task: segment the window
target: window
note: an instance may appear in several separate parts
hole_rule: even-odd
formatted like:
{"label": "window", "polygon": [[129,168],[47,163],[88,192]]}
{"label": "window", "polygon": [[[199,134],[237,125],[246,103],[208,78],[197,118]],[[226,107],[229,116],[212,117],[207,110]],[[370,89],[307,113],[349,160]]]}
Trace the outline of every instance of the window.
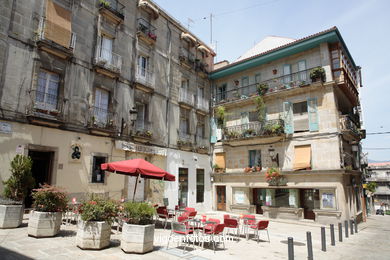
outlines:
{"label": "window", "polygon": [[198,141],[202,140],[205,136],[205,116],[201,115],[197,115],[197,123],[196,136]]}
{"label": "window", "polygon": [[148,104],[137,103],[136,106],[137,111],[136,126],[136,130],[140,131],[144,130],[148,130],[146,129],[145,129],[148,122]]}
{"label": "window", "polygon": [[57,109],[58,97],[59,84],[60,78],[58,74],[42,70],[38,74],[38,82],[35,100],[35,107],[39,109],[47,110],[52,111]]}
{"label": "window", "polygon": [[103,34],[100,38],[100,45],[101,47],[100,52],[100,56],[99,54],[100,59],[105,61],[109,63],[111,63],[112,59],[112,53],[113,39],[108,37],[104,35]]}
{"label": "window", "polygon": [[249,123],[249,112],[241,112],[240,115],[240,121],[241,125],[244,125]]}
{"label": "window", "polygon": [[179,182],[178,180],[179,188],[178,190],[179,194],[179,205],[180,207],[184,207],[187,206],[188,192],[188,168],[179,168]]}
{"label": "window", "polygon": [[321,204],[321,209],[336,209],[335,200],[335,194],[334,190],[320,190]]}
{"label": "window", "polygon": [[147,76],[148,70],[149,58],[141,55],[138,58],[138,76],[140,76],[142,78],[146,78]]}
{"label": "window", "polygon": [[261,81],[261,74],[259,73],[255,75],[255,83],[260,83]]}
{"label": "window", "polygon": [[289,207],[289,195],[290,197],[289,189],[275,189],[275,206],[280,207]]}
{"label": "window", "polygon": [[307,79],[306,65],[306,61],[304,60],[298,62],[298,72],[299,72],[298,76],[300,81],[306,81]]}
{"label": "window", "polygon": [[109,93],[106,91],[102,89],[96,89],[95,94],[94,113],[94,123],[104,125],[106,125],[108,121],[108,105]]}
{"label": "window", "polygon": [[242,90],[242,95],[249,96],[249,77],[243,77],[242,80],[242,86],[240,87],[244,88]]}
{"label": "window", "polygon": [[223,85],[218,87],[217,90],[217,102],[221,101],[226,99],[226,94],[227,86],[228,85],[224,84]]}
{"label": "window", "polygon": [[283,66],[283,75],[284,75],[283,79],[283,83],[287,84],[291,82],[292,81],[291,74],[291,65],[289,64],[287,64]]}
{"label": "window", "polygon": [[248,203],[247,193],[246,195],[246,193],[248,189],[246,188],[237,187],[233,187],[232,189],[233,197],[233,204],[243,204]]}
{"label": "window", "polygon": [[294,158],[293,169],[296,170],[302,170],[311,168],[311,146],[309,145],[306,145],[302,146],[295,146],[294,149]]}
{"label": "window", "polygon": [[254,122],[259,121],[259,119],[258,112],[256,111],[250,111],[249,114],[249,122]]}
{"label": "window", "polygon": [[260,168],[262,164],[261,161],[261,150],[249,150],[249,167],[260,166]]}
{"label": "window", "polygon": [[102,163],[106,163],[107,162],[107,158],[102,156],[93,156],[92,175],[92,183],[104,183],[105,175],[103,170],[101,170],[101,167],[100,167]]}
{"label": "window", "polygon": [[50,40],[64,47],[69,48],[72,36],[71,29],[72,25],[71,21],[72,15],[71,11],[66,9],[52,1],[46,1],[46,13],[44,31],[44,38]]}
{"label": "window", "polygon": [[308,131],[309,129],[308,112],[307,101],[303,101],[305,102],[294,103],[293,106],[293,112],[294,128],[294,132],[297,132]]}
{"label": "window", "polygon": [[225,160],[225,153],[215,153],[215,163],[218,167],[219,168],[225,169],[224,168],[226,167]]}
{"label": "window", "polygon": [[190,124],[189,117],[190,110],[184,108],[180,108],[180,118],[179,133],[183,135],[188,135],[189,133]]}
{"label": "window", "polygon": [[197,190],[196,201],[197,203],[201,203],[204,202],[204,169],[197,169],[196,172]]}

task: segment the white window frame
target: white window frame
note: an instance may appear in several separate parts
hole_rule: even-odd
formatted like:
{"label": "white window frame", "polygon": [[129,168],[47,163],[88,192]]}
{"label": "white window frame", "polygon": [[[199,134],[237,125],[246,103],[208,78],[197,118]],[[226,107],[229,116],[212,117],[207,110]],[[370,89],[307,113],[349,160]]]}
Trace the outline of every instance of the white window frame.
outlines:
{"label": "white window frame", "polygon": [[[38,77],[37,87],[36,92],[35,101],[34,105],[36,108],[51,111],[56,111],[58,104],[58,95],[60,79],[60,75],[56,73],[51,72],[44,70],[40,70]],[[55,97],[55,103],[53,99],[52,101],[52,96]],[[49,84],[53,83],[54,85]]]}

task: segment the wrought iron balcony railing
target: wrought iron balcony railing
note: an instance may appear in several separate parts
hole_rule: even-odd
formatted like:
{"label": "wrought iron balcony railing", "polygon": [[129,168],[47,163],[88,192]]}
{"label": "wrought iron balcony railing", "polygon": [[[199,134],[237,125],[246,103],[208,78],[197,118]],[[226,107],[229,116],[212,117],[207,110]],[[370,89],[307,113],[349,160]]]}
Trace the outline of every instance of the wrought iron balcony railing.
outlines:
{"label": "wrought iron balcony railing", "polygon": [[109,110],[102,108],[94,106],[92,106],[90,112],[90,117],[89,126],[93,128],[108,129],[116,129],[115,113]]}
{"label": "wrought iron balcony railing", "polygon": [[146,69],[139,65],[139,66],[136,67],[136,72],[135,76],[136,82],[137,82],[145,86],[147,86],[151,88],[154,88],[154,83],[155,79],[152,71],[150,71]]}
{"label": "wrought iron balcony railing", "polygon": [[55,117],[59,117],[62,113],[64,99],[60,97],[57,93],[48,93],[42,92],[35,90],[31,90],[30,93],[31,102],[27,109],[27,113],[31,115],[47,117],[48,116]]}
{"label": "wrought iron balcony railing", "polygon": [[141,120],[137,120],[136,122],[135,120],[135,128],[134,135],[138,137],[148,138],[148,139],[152,138],[153,134],[150,122],[146,122]]}
{"label": "wrought iron balcony railing", "polygon": [[203,111],[209,111],[209,101],[203,98],[199,98],[198,96],[196,104],[196,108]]}
{"label": "wrought iron balcony railing", "polygon": [[100,8],[104,8],[115,14],[117,16],[121,18],[122,19],[124,19],[124,5],[122,4],[117,0],[99,0],[99,6]]}
{"label": "wrought iron balcony railing", "polygon": [[349,115],[342,115],[340,118],[340,126],[342,131],[350,131],[354,133],[356,135],[360,135],[359,127],[358,127],[356,123],[352,121]]}
{"label": "wrought iron balcony railing", "polygon": [[223,140],[227,141],[230,140],[235,140],[253,137],[269,136],[280,135],[284,133],[284,121],[281,119],[277,119],[273,120],[269,120],[264,122],[251,122],[234,126],[224,127]]}
{"label": "wrought iron balcony railing", "polygon": [[195,55],[184,48],[180,48],[179,57],[180,62],[188,64],[186,65],[192,67],[195,65]]}
{"label": "wrought iron balcony railing", "polygon": [[268,80],[253,84],[245,86],[237,86],[232,89],[220,92],[216,92],[214,99],[215,104],[218,104],[247,98],[258,95],[258,86],[261,85],[265,88],[263,94],[267,94],[284,90],[289,89],[297,88],[303,86],[311,84],[310,72],[313,68],[305,70],[285,75]]}
{"label": "wrought iron balcony railing", "polygon": [[101,38],[102,37],[98,36],[94,62],[95,64],[113,72],[118,73],[122,72],[121,71],[122,61],[121,56],[115,53],[110,49],[104,47],[101,43]]}
{"label": "wrought iron balcony railing", "polygon": [[149,23],[149,22],[142,18],[138,18],[137,21],[137,33],[140,33],[152,41],[156,41],[157,40],[157,36],[155,32],[156,28]]}
{"label": "wrought iron balcony railing", "polygon": [[182,88],[180,89],[179,102],[187,104],[191,106],[194,106],[194,94],[189,91],[185,89]]}
{"label": "wrought iron balcony railing", "polygon": [[181,146],[191,146],[194,142],[193,137],[194,136],[190,134],[180,130],[179,132],[178,141],[178,145]]}

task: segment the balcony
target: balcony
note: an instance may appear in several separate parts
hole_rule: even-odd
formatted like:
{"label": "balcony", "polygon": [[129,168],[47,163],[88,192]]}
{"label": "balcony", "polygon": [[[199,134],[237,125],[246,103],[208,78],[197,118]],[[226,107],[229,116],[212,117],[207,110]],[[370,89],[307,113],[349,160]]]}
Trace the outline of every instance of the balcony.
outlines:
{"label": "balcony", "polygon": [[152,140],[153,136],[152,128],[151,127],[151,123],[142,121],[136,121],[135,124],[135,131],[133,132],[133,136],[134,140],[144,143],[146,143]]}
{"label": "balcony", "polygon": [[190,108],[194,106],[194,94],[189,91],[185,89],[181,88],[180,90],[179,99],[178,101],[180,105],[184,106],[182,107]]}
{"label": "balcony", "polygon": [[209,153],[209,149],[210,145],[209,139],[205,138],[206,137],[196,135],[195,137],[196,141],[195,139],[196,152],[204,154],[208,154]]}
{"label": "balcony", "polygon": [[207,114],[209,111],[209,101],[203,98],[199,98],[198,96],[196,104],[196,108],[200,113],[204,112],[204,114]]}
{"label": "balcony", "polygon": [[233,126],[228,126],[223,129],[223,135],[222,142],[235,143],[239,145],[254,144],[261,144],[265,142],[269,142],[281,140],[285,136],[284,131],[284,121],[280,119],[276,119],[274,120],[268,120],[263,123],[259,122],[251,122],[244,124]]}
{"label": "balcony", "polygon": [[111,49],[105,48],[102,46],[101,41],[101,37],[99,36],[97,40],[97,42],[94,61],[94,65],[97,72],[112,78],[117,78],[121,72],[121,68],[122,62],[121,56],[111,51]]}
{"label": "balcony", "polygon": [[193,145],[194,141],[193,142],[193,137],[192,135],[187,133],[183,131],[179,131],[179,137],[178,135],[177,145],[180,149],[188,151],[190,151],[193,149]]}
{"label": "balcony", "polygon": [[146,92],[149,93],[154,91],[154,87],[155,79],[152,71],[150,71],[146,69],[141,66],[137,66],[136,68],[135,79],[136,86],[137,88]]}
{"label": "balcony", "polygon": [[93,106],[90,110],[90,115],[88,124],[88,128],[92,134],[94,134],[106,136],[111,136],[115,134],[117,129],[117,125],[115,119],[115,113],[109,110],[98,107]]}
{"label": "balcony", "polygon": [[201,62],[200,60],[196,59],[195,62],[195,69],[198,75],[203,78],[207,78],[208,76],[208,69],[207,71],[208,64]]}
{"label": "balcony", "polygon": [[157,35],[155,33],[156,28],[154,27],[148,22],[144,19],[143,18],[139,18],[138,20],[137,18],[137,35],[138,39],[149,45],[153,45],[155,44],[157,39]]}
{"label": "balcony", "polygon": [[[64,59],[68,59],[73,56],[74,51],[76,42],[76,34],[72,32],[70,34],[70,39],[68,42],[65,36],[68,32],[64,28],[57,25],[53,23],[49,23],[44,17],[40,17],[38,29],[35,33],[35,38],[38,48],[42,50],[52,54],[60,58]],[[63,38],[59,32],[64,36]]]}
{"label": "balcony", "polygon": [[254,97],[258,95],[258,85],[262,85],[266,87],[262,95],[267,95],[280,92],[307,86],[315,82],[319,84],[321,83],[317,81],[312,81],[310,77],[310,72],[313,68],[289,74],[264,81],[257,83],[245,86],[238,86],[233,89],[217,93],[214,98],[216,106],[224,103],[235,102],[239,102],[243,100],[248,100],[248,98]]}
{"label": "balcony", "polygon": [[194,69],[195,65],[195,55],[187,50],[188,49],[182,48],[180,50],[179,57],[179,61],[182,66],[188,69]]}
{"label": "balcony", "polygon": [[58,127],[64,123],[63,114],[63,109],[64,99],[60,97],[56,94],[41,92],[33,89],[30,93],[30,97],[31,103],[27,106],[26,113],[27,118],[31,123],[53,127]]}
{"label": "balcony", "polygon": [[362,133],[359,128],[357,123],[353,121],[349,115],[341,115],[340,120],[340,128],[343,135],[348,141],[358,140],[362,139]]}
{"label": "balcony", "polygon": [[116,0],[99,0],[99,12],[114,23],[119,24],[124,21],[124,14],[123,9],[124,11],[124,5],[123,5]]}

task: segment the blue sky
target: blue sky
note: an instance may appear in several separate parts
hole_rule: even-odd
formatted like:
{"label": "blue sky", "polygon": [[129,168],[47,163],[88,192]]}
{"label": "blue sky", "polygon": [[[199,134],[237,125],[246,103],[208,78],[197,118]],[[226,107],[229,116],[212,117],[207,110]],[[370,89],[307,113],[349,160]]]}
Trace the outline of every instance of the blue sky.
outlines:
{"label": "blue sky", "polygon": [[[390,132],[390,73],[387,69],[390,65],[390,55],[389,51],[390,43],[390,0],[366,0],[340,1],[330,0],[326,1],[308,0],[212,0],[153,0],[161,7],[186,26],[189,18],[195,22],[190,24],[190,30],[205,42],[210,45],[210,13],[214,13],[213,24],[213,44],[217,41],[216,46],[217,56],[216,61],[226,60],[233,61],[256,43],[269,35],[289,37],[297,39],[329,28],[334,26],[338,27],[356,63],[362,67],[363,79],[363,87],[360,94],[364,113],[363,117],[367,133],[378,132]],[[386,135],[368,135],[363,142],[363,148],[389,148],[385,150],[378,150],[366,149],[369,158],[375,160],[390,160],[390,133]]]}

